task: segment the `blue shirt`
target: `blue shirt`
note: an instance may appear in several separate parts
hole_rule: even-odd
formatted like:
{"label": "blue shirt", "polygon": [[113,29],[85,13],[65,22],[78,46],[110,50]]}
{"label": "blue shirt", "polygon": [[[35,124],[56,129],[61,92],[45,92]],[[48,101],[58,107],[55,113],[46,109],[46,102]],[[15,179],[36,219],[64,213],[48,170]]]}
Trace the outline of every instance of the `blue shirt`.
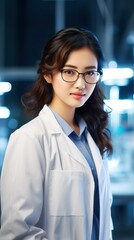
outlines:
{"label": "blue shirt", "polygon": [[80,130],[79,136],[75,131],[74,131],[68,123],[53,110],[51,109],[56,119],[65,133],[73,142],[78,148],[83,155],[87,161],[89,165],[92,172],[95,184],[94,201],[94,207],[93,226],[92,236],[91,240],[98,240],[99,238],[99,200],[98,181],[97,174],[95,165],[93,159],[88,142],[87,141],[87,137],[88,131],[86,122],[79,116],[77,116],[77,120]]}

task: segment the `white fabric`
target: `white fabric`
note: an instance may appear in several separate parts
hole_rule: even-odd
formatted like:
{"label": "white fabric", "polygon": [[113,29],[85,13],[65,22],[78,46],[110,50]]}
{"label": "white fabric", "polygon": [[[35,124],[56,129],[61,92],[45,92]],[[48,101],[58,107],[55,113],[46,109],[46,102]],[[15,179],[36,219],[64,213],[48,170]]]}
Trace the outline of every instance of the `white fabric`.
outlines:
{"label": "white fabric", "polygon": [[[45,105],[38,117],[28,123],[13,133],[10,138],[5,157],[2,171],[1,182],[1,197],[2,213],[0,235],[0,240],[12,240],[16,239],[33,240],[90,240],[91,236],[93,213],[93,206],[94,184],[93,177],[88,163],[81,153],[74,144],[65,134],[59,125],[50,109]],[[111,197],[108,172],[107,167],[107,160],[102,160],[99,151],[90,134],[88,134],[88,140],[95,163],[97,171],[98,177],[100,200],[100,235],[99,240],[107,240],[111,239],[111,226],[110,222],[111,216],[110,211]],[[84,228],[88,225],[88,229]]]}

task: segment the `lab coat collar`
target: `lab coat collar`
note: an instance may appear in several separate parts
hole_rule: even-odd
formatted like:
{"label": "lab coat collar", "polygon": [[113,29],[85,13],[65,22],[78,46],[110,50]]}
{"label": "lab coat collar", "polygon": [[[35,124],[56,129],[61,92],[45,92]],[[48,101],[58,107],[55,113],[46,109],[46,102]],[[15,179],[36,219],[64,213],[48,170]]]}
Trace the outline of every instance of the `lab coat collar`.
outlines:
{"label": "lab coat collar", "polygon": [[[59,124],[67,136],[69,136],[74,132],[75,132],[73,128],[62,118],[59,114],[52,109],[50,108]],[[80,130],[79,137],[81,137],[84,132],[87,128],[87,124],[86,123],[82,117],[78,115],[76,115],[76,118],[78,122]],[[77,132],[76,135],[78,136]]]}
{"label": "lab coat collar", "polygon": [[63,132],[62,128],[60,126],[56,120],[54,115],[50,109],[46,104],[40,112],[39,115],[42,119],[43,123],[44,121],[47,127],[48,126],[49,129],[51,134],[58,134]]}
{"label": "lab coat collar", "polygon": [[[41,111],[39,115],[40,115],[44,123],[44,120],[49,129],[50,133],[50,134],[55,135],[55,134],[59,134],[58,140],[59,138],[59,143],[62,143],[62,146],[65,151],[71,156],[71,158],[78,162],[82,164],[86,167],[89,168],[89,163],[88,165],[87,161],[79,150],[71,140],[66,135],[57,121],[54,115],[47,105],[45,105]],[[98,175],[99,176],[101,169],[102,159],[99,150],[91,136],[89,132],[87,135],[87,138],[91,151],[96,167],[96,168]]]}

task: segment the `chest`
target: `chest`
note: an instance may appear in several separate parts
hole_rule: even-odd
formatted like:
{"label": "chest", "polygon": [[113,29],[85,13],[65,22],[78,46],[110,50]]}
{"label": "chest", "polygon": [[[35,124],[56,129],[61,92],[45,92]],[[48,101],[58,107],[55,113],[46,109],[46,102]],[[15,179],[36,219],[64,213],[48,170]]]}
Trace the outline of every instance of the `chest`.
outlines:
{"label": "chest", "polygon": [[[48,138],[47,140],[47,144],[44,143],[45,152],[46,152],[45,156],[46,166],[47,170],[55,170],[74,171],[87,171],[89,176],[92,175],[89,163],[85,157],[82,152],[71,139],[64,134],[56,134],[58,135],[53,135],[52,134],[48,141]],[[88,141],[90,147],[93,160],[96,167],[97,175],[99,175],[102,165],[102,160],[100,155],[94,143],[93,144]]]}

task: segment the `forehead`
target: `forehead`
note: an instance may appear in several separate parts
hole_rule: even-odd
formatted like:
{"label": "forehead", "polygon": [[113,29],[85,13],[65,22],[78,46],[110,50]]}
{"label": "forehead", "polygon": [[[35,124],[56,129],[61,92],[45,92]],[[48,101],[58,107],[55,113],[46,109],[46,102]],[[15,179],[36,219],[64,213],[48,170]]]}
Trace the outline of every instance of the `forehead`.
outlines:
{"label": "forehead", "polygon": [[97,67],[98,63],[97,58],[95,54],[95,53],[88,48],[80,48],[82,49],[74,50],[70,53],[66,62],[65,65],[73,65],[77,67],[78,67],[81,66],[79,67],[95,66]]}

